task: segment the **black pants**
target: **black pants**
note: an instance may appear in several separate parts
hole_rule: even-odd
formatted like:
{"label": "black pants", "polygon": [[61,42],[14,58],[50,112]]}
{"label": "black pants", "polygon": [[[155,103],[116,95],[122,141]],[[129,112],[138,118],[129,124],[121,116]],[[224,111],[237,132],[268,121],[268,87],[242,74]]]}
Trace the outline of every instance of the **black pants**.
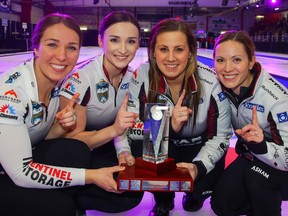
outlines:
{"label": "black pants", "polygon": [[[225,162],[225,157],[224,157],[216,163],[215,168],[206,175],[196,179],[194,183],[194,191],[189,194],[195,198],[195,199],[204,201],[206,199],[211,196],[211,194],[213,191],[216,183],[219,177],[224,170]],[[180,147],[169,143],[168,157],[174,158],[176,163],[179,162],[192,162],[193,158],[195,158],[201,149],[203,145],[199,144],[199,145],[186,146]],[[153,192],[156,203],[160,204],[165,204],[167,205],[173,201],[175,197],[175,192]],[[133,141],[131,144],[131,148],[133,156],[138,157],[142,157],[143,141]]]}
{"label": "black pants", "polygon": [[281,205],[285,195],[287,196],[285,186],[287,189],[288,173],[283,171],[277,170],[260,161],[254,157],[254,161],[250,161],[243,157],[238,156],[225,170],[219,180],[211,198],[211,207],[216,214],[220,216],[233,216],[246,214],[256,216],[281,216]]}
{"label": "black pants", "polygon": [[[42,216],[74,216],[76,208],[74,197],[81,188],[80,186],[63,189],[35,189],[16,186],[9,177],[6,175],[0,175],[0,215],[19,216],[19,215]],[[80,141],[69,139],[54,139],[52,140],[45,141],[38,145],[33,152],[33,161],[51,165],[72,167],[85,168],[91,166],[91,153],[87,145]]]}
{"label": "black pants", "polygon": [[[94,185],[88,185],[82,190],[78,193],[77,204],[80,208],[88,210],[96,210],[104,212],[113,213],[117,213],[129,210],[137,206],[142,200],[143,196],[143,192],[125,192],[120,194],[110,193]],[[97,148],[92,151],[93,159],[92,167],[95,168],[111,167],[112,166],[118,165],[118,161],[113,141],[111,141],[98,148]],[[116,181],[117,177],[117,173],[115,173],[114,178]]]}

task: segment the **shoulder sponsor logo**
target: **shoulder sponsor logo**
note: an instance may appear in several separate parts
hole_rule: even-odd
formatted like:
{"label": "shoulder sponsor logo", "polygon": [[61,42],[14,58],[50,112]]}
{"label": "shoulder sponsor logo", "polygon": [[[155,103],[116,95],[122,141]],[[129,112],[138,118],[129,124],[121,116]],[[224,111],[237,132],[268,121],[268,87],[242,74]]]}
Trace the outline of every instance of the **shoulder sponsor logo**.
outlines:
{"label": "shoulder sponsor logo", "polygon": [[278,98],[274,93],[273,94],[271,90],[267,89],[265,85],[262,85],[261,88],[274,98],[276,100],[278,100]]}
{"label": "shoulder sponsor logo", "polygon": [[123,83],[120,88],[120,90],[127,90],[129,87],[129,82],[127,83]]}
{"label": "shoulder sponsor logo", "polygon": [[133,78],[136,79],[137,79],[137,71],[136,69],[133,73]]}
{"label": "shoulder sponsor logo", "polygon": [[249,103],[246,102],[242,104],[244,105],[243,106],[248,109],[252,110],[254,106],[256,107],[256,111],[259,112],[265,113],[264,112],[265,110],[264,106],[261,105],[248,102]]}
{"label": "shoulder sponsor logo", "polygon": [[226,95],[222,92],[221,91],[218,95],[220,101],[222,101],[226,99]]}
{"label": "shoulder sponsor logo", "polygon": [[213,83],[213,82],[206,80],[208,79],[202,78],[203,79],[200,78],[201,81],[202,79],[202,81],[208,83],[206,84],[212,85]]}
{"label": "shoulder sponsor logo", "polygon": [[77,79],[81,78],[80,77],[78,72],[76,72],[72,74],[72,78],[73,77]]}
{"label": "shoulder sponsor logo", "polygon": [[137,76],[137,71],[136,69],[133,73],[133,76],[131,78],[131,82],[135,84],[136,85],[138,85],[140,83],[136,80],[138,75]]}
{"label": "shoulder sponsor logo", "polygon": [[19,72],[15,72],[14,74],[10,75],[8,79],[5,83],[14,83],[17,78],[21,76],[21,73]]}
{"label": "shoulder sponsor logo", "polygon": [[64,88],[61,89],[61,91],[65,92],[73,96],[75,93],[75,88],[74,84],[70,82],[71,83],[67,83]]}
{"label": "shoulder sponsor logo", "polygon": [[19,104],[22,101],[16,98],[18,98],[18,97],[16,93],[13,89],[10,90],[5,92],[4,95],[0,95],[0,100],[6,101]]}
{"label": "shoulder sponsor logo", "polygon": [[13,97],[17,98],[17,96],[16,92],[12,89],[6,92],[5,93],[4,95],[6,96],[7,95],[13,96]]}
{"label": "shoulder sponsor logo", "polygon": [[100,82],[96,84],[96,91],[97,97],[99,102],[104,104],[108,99],[109,97],[109,83],[103,80],[100,81]]}
{"label": "shoulder sponsor logo", "polygon": [[73,81],[78,84],[80,84],[81,83],[79,74],[80,73],[77,72],[73,73],[71,77],[69,79]]}
{"label": "shoulder sponsor logo", "polygon": [[274,85],[275,86],[286,95],[288,95],[287,91],[280,85],[278,84],[279,83],[274,80],[276,79],[270,78],[269,79]]}
{"label": "shoulder sponsor logo", "polygon": [[9,104],[6,104],[1,107],[0,108],[0,117],[9,119],[13,119],[17,120],[18,118],[18,116],[16,116],[16,112],[13,106]]}
{"label": "shoulder sponsor logo", "polygon": [[279,123],[283,123],[288,121],[288,119],[287,112],[281,112],[283,113],[278,113],[277,115]]}

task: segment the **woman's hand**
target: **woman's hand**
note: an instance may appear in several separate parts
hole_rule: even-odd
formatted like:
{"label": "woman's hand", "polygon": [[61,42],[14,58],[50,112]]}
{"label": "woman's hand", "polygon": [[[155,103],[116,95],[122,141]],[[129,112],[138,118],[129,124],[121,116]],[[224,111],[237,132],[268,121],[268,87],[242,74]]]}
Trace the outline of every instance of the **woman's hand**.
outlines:
{"label": "woman's hand", "polygon": [[76,124],[77,116],[74,114],[76,113],[74,108],[80,95],[81,94],[77,93],[73,95],[73,96],[69,101],[69,102],[64,109],[63,109],[56,114],[56,118],[61,127],[65,130],[69,129],[72,126]]}
{"label": "woman's hand", "polygon": [[127,94],[124,99],[122,104],[118,111],[113,127],[118,136],[121,136],[126,130],[128,128],[132,127],[135,121],[135,120],[138,116],[139,115],[133,112],[128,112],[127,110],[127,106],[129,98],[129,95]]}
{"label": "woman's hand", "polygon": [[119,172],[125,170],[125,167],[123,166],[112,166],[114,167],[102,168],[98,169],[94,169],[86,170],[86,184],[94,184],[103,189],[109,192],[118,193],[122,193],[117,190],[117,183],[113,177],[113,174],[117,172]]}
{"label": "woman's hand", "polygon": [[250,142],[261,143],[264,139],[264,135],[263,131],[260,127],[258,121],[257,113],[256,108],[257,107],[253,106],[252,113],[252,124],[249,124],[240,129],[235,130],[235,133],[243,138],[246,142]]}
{"label": "woman's hand", "polygon": [[181,163],[177,163],[176,166],[181,168],[185,168],[188,169],[189,173],[193,180],[195,180],[198,174],[198,170],[196,165],[192,163],[180,162]]}
{"label": "woman's hand", "polygon": [[173,130],[176,132],[179,132],[181,129],[184,123],[186,123],[190,117],[192,110],[189,108],[185,106],[182,106],[183,101],[185,97],[185,91],[184,89],[178,100],[172,112],[172,122],[171,122]]}
{"label": "woman's hand", "polygon": [[121,152],[118,156],[118,159],[119,165],[126,164],[129,166],[131,166],[135,164],[135,159],[130,152],[126,151]]}

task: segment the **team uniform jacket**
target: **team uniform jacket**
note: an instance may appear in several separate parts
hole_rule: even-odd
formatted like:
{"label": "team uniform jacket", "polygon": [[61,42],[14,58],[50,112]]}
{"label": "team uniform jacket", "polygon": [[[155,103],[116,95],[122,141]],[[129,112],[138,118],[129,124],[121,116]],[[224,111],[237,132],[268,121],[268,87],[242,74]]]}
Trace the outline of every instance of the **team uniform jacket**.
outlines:
{"label": "team uniform jacket", "polygon": [[[193,128],[193,117],[184,125],[179,133],[173,132],[170,126],[169,140],[174,144],[180,146],[203,145],[197,156],[193,159],[191,157],[191,162],[201,161],[205,168],[205,173],[209,172],[214,168],[215,164],[225,153],[229,145],[229,139],[231,136],[231,127],[230,108],[229,103],[221,89],[221,87],[214,73],[210,69],[199,62],[197,67],[202,85],[202,92],[198,112],[196,119],[196,127]],[[127,131],[127,136],[117,137],[115,140],[115,144],[118,154],[124,151],[131,151],[127,140],[143,140],[143,121],[140,120],[143,115],[144,106],[147,99],[149,84],[148,69],[149,71],[149,64],[145,63],[140,66],[134,73],[129,86],[130,98],[128,106],[129,110],[139,114],[139,118],[132,128]],[[159,92],[160,97],[166,98],[171,108],[171,114],[174,106],[172,101],[170,91],[170,90],[163,76],[159,84]],[[196,83],[193,76],[190,83],[192,91],[197,91]]]}
{"label": "team uniform jacket", "polygon": [[247,151],[253,154],[258,159],[276,169],[284,171],[288,171],[288,93],[287,89],[270,75],[259,65],[257,68],[257,73],[254,79],[255,84],[251,88],[251,90],[246,98],[237,106],[237,102],[230,92],[225,88],[225,93],[229,99],[232,109],[232,123],[234,129],[238,129],[252,123],[252,109],[255,105],[257,109],[257,115],[260,127],[264,133],[264,142],[258,144],[246,143],[240,138],[236,144],[236,148],[241,154],[241,151]]}
{"label": "team uniform jacket", "polygon": [[49,105],[47,108],[39,99],[38,96],[37,83],[33,67],[33,58],[6,72],[0,78],[0,164],[8,175],[17,185],[25,187],[42,188],[56,188],[75,185],[84,185],[85,181],[85,170],[52,166],[32,162],[32,148],[46,137],[53,123],[59,107],[59,99],[58,95],[60,87],[56,86],[51,93]]}
{"label": "team uniform jacket", "polygon": [[80,95],[78,103],[83,106],[87,106],[87,126],[86,130],[98,130],[106,127],[114,123],[117,113],[124,99],[129,87],[129,82],[133,73],[132,68],[128,66],[127,68],[123,69],[121,82],[118,89],[114,88],[109,79],[109,74],[103,68],[103,54],[98,57],[89,60],[76,70],[62,86],[60,94],[65,97],[70,98],[79,91]]}

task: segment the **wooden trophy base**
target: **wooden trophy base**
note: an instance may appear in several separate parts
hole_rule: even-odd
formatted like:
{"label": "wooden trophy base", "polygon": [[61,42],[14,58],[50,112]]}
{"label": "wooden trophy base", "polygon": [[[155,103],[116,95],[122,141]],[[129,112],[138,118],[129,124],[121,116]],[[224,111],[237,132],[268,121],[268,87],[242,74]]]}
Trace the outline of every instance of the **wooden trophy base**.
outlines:
{"label": "wooden trophy base", "polygon": [[127,166],[125,163],[125,170],[120,172],[117,181],[119,191],[151,191],[174,192],[193,192],[193,180],[190,175],[187,169],[183,168],[177,168],[174,159],[170,158],[166,159],[164,162],[157,164],[151,162],[145,161],[141,158],[136,158],[136,163],[132,166]]}

